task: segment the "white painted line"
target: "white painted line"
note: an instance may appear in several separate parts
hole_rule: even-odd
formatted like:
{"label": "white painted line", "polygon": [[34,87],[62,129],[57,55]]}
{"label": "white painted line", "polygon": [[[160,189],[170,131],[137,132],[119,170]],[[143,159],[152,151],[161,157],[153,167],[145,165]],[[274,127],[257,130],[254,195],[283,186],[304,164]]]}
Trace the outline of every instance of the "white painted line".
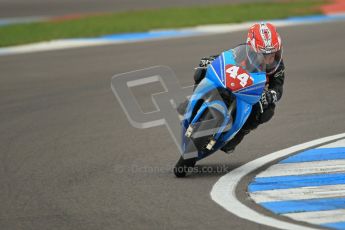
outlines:
{"label": "white painted line", "polygon": [[0,51],[0,56],[7,55],[16,54],[20,54],[46,51],[59,50],[72,48],[85,47],[97,46],[101,45],[112,44],[117,43],[113,41],[102,40],[98,39],[93,40],[91,39],[89,40],[56,40],[48,42],[43,42],[26,45],[23,45],[5,48],[1,48]]}
{"label": "white painted line", "polygon": [[328,223],[341,222],[345,221],[345,209],[339,209],[335,210],[325,211],[309,212],[295,213],[285,214],[284,216],[300,221],[306,222],[314,224],[324,224]]}
{"label": "white painted line", "polygon": [[247,175],[262,166],[280,158],[285,157],[296,152],[324,143],[345,137],[345,133],[322,138],[275,152],[252,161],[236,169],[223,176],[216,182],[211,191],[211,198],[226,210],[239,217],[257,223],[264,225],[282,229],[295,230],[301,229],[305,230],[313,228],[303,226],[283,221],[270,217],[264,215],[244,205],[237,199],[235,191],[237,186],[242,179]]}
{"label": "white painted line", "polygon": [[283,189],[264,191],[259,191],[250,193],[250,197],[257,203],[265,202],[286,201],[291,200],[314,199],[337,197],[344,197],[345,191],[345,185],[339,184],[341,185],[331,185],[323,186],[307,187],[288,189]]}
{"label": "white painted line", "polygon": [[333,160],[317,161],[297,163],[276,164],[271,166],[266,170],[262,172],[256,176],[257,178],[262,177],[286,176],[301,175],[311,174],[332,173],[336,173],[345,172],[345,159],[341,160]]}
{"label": "white painted line", "polygon": [[334,148],[341,147],[345,147],[345,139],[341,139],[343,140],[340,140],[336,142],[332,143],[322,146],[318,147],[321,148]]}
{"label": "white painted line", "polygon": [[76,39],[68,39],[54,40],[45,42],[33,43],[31,44],[14,46],[10,47],[0,48],[0,56],[5,56],[10,55],[30,53],[47,51],[60,50],[75,48],[79,48],[108,45],[123,44],[136,43],[146,41],[153,41],[170,39],[174,38],[174,39],[187,37],[198,36],[210,35],[206,33],[202,34],[196,33],[195,34],[176,36],[178,37],[161,37],[145,39],[136,39],[130,40],[122,39],[116,40],[96,38]]}

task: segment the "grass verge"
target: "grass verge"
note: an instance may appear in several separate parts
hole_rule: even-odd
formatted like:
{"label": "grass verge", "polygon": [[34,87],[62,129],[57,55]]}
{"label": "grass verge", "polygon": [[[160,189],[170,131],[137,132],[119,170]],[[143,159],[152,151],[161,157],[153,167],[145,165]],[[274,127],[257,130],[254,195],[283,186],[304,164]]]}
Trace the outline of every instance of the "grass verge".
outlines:
{"label": "grass verge", "polygon": [[320,14],[319,6],[325,4],[324,0],[287,0],[279,2],[251,3],[244,4],[220,5],[216,5],[201,7],[171,8],[152,10],[147,10],[108,14],[68,20],[59,20],[35,23],[11,25],[0,27],[0,47],[31,43],[56,39],[69,38],[92,37],[109,34],[147,31],[153,29],[179,28],[207,24],[230,23],[235,23],[247,21],[254,21],[275,19],[315,14]]}

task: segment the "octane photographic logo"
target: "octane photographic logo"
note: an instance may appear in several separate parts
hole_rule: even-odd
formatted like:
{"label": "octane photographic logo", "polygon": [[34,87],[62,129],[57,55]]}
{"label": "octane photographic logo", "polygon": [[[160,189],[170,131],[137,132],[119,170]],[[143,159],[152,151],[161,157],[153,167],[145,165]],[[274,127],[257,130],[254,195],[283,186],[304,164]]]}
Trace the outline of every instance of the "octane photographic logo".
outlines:
{"label": "octane photographic logo", "polygon": [[[181,122],[180,117],[176,109],[178,105],[191,95],[193,90],[193,86],[185,87],[181,87],[177,78],[172,69],[166,66],[156,66],[139,70],[115,75],[111,81],[111,87],[114,94],[126,115],[131,125],[140,129],[144,129],[159,126],[166,126],[178,149],[185,159],[195,157],[197,157],[197,149],[192,142],[188,148],[181,145],[182,141],[181,134]],[[145,113],[143,112],[131,90],[134,87],[157,83],[158,81],[163,87],[164,91],[162,92],[150,95],[153,102],[157,110]],[[214,120],[204,121],[207,123],[206,127],[214,127]],[[209,133],[212,129],[210,128],[202,131],[202,135],[209,135]]]}

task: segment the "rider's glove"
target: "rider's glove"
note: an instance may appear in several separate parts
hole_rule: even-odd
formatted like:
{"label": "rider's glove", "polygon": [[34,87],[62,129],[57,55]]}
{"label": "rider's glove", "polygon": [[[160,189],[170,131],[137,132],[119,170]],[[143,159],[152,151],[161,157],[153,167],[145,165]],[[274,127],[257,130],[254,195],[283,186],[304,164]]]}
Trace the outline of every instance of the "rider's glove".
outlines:
{"label": "rider's glove", "polygon": [[262,94],[260,101],[263,107],[266,108],[268,107],[268,105],[277,101],[277,93],[273,90],[265,90]]}
{"label": "rider's glove", "polygon": [[214,56],[206,57],[205,57],[200,60],[199,67],[205,68],[210,64],[211,64],[213,60],[215,60],[217,56],[215,54]]}

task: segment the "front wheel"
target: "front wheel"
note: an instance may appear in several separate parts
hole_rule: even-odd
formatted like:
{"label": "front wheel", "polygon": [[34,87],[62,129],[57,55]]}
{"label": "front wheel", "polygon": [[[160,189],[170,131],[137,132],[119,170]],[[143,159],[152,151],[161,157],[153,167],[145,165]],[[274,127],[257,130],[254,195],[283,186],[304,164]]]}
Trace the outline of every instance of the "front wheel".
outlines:
{"label": "front wheel", "polygon": [[190,170],[195,166],[196,162],[196,158],[185,159],[181,156],[179,160],[176,164],[174,168],[174,172],[175,176],[179,178],[184,177],[185,177],[188,171]]}

